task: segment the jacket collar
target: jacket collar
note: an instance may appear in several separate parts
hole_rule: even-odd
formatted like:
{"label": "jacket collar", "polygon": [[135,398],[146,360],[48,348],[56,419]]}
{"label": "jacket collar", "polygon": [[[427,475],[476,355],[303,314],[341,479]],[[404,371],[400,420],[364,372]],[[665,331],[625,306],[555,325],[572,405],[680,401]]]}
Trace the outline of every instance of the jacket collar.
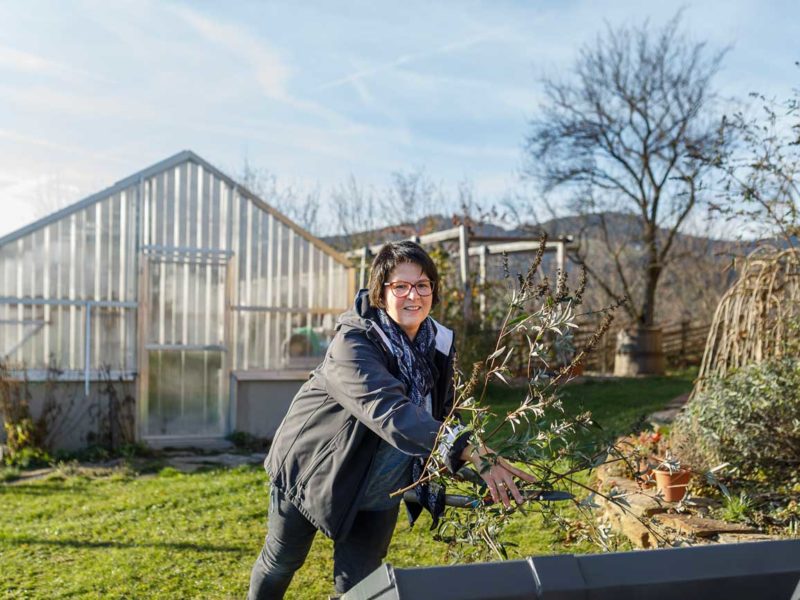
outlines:
{"label": "jacket collar", "polygon": [[[340,315],[337,324],[337,330],[343,327],[347,327],[365,331],[374,331],[381,339],[387,348],[391,348],[391,343],[377,322],[376,308],[369,304],[368,289],[360,289],[356,296],[353,308]],[[434,319],[429,317],[433,323],[435,332],[435,349],[446,356],[450,354],[453,344],[454,335],[452,330],[444,326]]]}

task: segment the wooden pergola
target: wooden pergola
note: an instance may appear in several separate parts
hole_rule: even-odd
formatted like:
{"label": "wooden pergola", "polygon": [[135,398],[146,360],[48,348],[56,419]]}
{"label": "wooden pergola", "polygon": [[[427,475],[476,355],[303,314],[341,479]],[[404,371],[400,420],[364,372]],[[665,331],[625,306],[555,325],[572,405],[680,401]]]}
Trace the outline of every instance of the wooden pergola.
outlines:
{"label": "wooden pergola", "polygon": [[[478,283],[482,286],[487,282],[487,257],[494,255],[534,252],[539,248],[541,240],[530,237],[504,237],[471,235],[467,226],[462,224],[457,227],[432,233],[404,238],[425,245],[431,245],[444,242],[458,242],[459,273],[465,300],[463,309],[465,318],[469,319],[472,315],[472,298],[470,278],[470,267],[468,257],[476,255],[479,259]],[[359,259],[357,280],[360,288],[366,287],[368,270],[372,258],[384,244],[380,243],[347,251],[346,256],[352,259]],[[566,265],[566,250],[573,240],[572,236],[564,236],[556,240],[546,242],[546,252],[555,253],[557,267],[563,271]],[[486,308],[485,294],[481,293],[479,298],[481,314],[485,314]]]}

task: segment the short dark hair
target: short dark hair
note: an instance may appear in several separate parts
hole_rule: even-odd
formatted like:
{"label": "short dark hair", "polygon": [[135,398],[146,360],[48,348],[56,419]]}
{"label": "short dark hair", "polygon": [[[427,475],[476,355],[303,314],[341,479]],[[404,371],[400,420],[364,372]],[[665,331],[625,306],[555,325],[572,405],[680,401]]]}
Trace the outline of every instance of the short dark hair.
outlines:
{"label": "short dark hair", "polygon": [[438,271],[434,262],[425,250],[418,244],[412,241],[387,242],[379,251],[372,262],[368,285],[370,305],[385,309],[384,294],[384,286],[393,270],[402,263],[412,263],[418,265],[422,271],[433,283],[432,306],[436,306],[439,301]]}

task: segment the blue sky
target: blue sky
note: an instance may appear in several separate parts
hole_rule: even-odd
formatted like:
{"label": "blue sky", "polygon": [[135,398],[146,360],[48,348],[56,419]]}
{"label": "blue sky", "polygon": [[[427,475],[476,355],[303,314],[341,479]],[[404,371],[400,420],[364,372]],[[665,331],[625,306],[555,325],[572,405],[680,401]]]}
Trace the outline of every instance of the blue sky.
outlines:
{"label": "blue sky", "polygon": [[323,194],[352,174],[360,183],[386,186],[393,171],[421,168],[447,188],[466,178],[472,181],[478,196],[488,203],[519,187],[522,142],[528,119],[535,114],[541,91],[540,77],[568,72],[581,45],[591,42],[604,25],[643,21],[661,24],[684,6],[684,27],[694,39],[707,40],[713,49],[732,46],[715,84],[724,96],[743,96],[752,89],[785,98],[797,81],[799,4],[795,1],[557,1],[253,2],[62,1],[0,0],[0,138],[0,236],[60,206],[76,201],[180,150],[190,148],[231,175],[241,170],[244,160],[275,173],[280,183],[304,189],[319,186]]}

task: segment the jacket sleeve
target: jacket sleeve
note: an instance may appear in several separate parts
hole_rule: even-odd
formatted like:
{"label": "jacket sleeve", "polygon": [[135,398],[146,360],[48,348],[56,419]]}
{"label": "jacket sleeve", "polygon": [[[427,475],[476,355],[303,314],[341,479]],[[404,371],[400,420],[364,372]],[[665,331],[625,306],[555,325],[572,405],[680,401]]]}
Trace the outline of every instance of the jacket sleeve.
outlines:
{"label": "jacket sleeve", "polygon": [[[348,411],[377,435],[404,453],[415,456],[425,457],[433,450],[437,435],[442,423],[433,418],[424,407],[414,405],[406,395],[403,383],[390,373],[380,350],[362,331],[350,331],[334,337],[330,348],[326,364],[326,383],[329,394]],[[448,469],[455,470],[461,466],[459,461],[449,460],[455,456],[448,456]]]}
{"label": "jacket sleeve", "polygon": [[[462,416],[457,411],[456,416],[458,422],[454,428],[445,432],[443,439],[444,443],[440,447],[439,452],[449,469],[455,474],[465,463],[460,456],[471,440],[471,435],[464,429]],[[448,356],[444,382],[445,387],[444,396],[444,406],[443,411],[445,416],[449,414],[455,401],[456,392],[454,380],[455,346],[453,342]]]}

